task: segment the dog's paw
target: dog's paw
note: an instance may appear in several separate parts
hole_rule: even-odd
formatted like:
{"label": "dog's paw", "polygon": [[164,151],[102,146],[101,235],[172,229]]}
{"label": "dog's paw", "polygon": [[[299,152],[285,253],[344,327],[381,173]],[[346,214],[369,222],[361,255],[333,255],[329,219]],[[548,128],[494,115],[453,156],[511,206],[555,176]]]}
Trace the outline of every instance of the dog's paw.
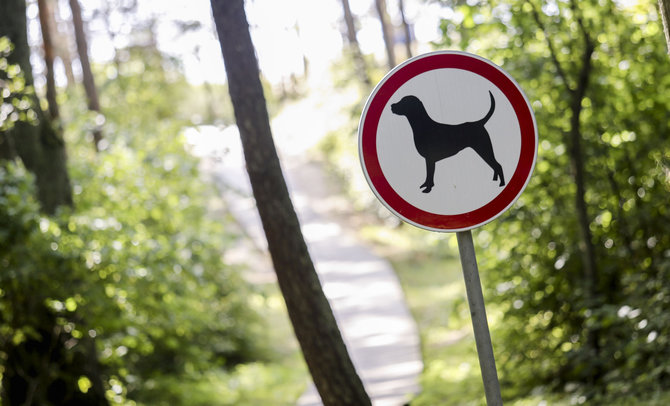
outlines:
{"label": "dog's paw", "polygon": [[428,193],[432,190],[432,186],[428,186],[430,187],[427,187],[423,190],[421,191],[424,193]]}

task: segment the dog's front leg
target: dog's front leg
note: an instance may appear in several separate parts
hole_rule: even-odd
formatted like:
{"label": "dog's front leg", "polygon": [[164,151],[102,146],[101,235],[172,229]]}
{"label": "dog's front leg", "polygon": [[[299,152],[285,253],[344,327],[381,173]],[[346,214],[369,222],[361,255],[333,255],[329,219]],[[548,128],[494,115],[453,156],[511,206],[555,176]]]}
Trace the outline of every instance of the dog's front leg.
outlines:
{"label": "dog's front leg", "polygon": [[425,159],[426,167],[426,178],[424,183],[419,188],[426,188],[421,192],[425,193],[429,193],[434,185],[434,183],[435,161],[429,159]]}

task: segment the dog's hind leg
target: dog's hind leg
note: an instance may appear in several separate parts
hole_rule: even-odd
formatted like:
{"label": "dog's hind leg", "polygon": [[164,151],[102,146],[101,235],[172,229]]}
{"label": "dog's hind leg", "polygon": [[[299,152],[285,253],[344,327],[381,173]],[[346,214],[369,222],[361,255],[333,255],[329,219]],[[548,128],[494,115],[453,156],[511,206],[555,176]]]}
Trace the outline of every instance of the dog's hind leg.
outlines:
{"label": "dog's hind leg", "polygon": [[425,193],[429,193],[434,185],[435,162],[429,159],[425,159],[426,167],[426,181],[418,188],[426,188],[421,192]]}
{"label": "dog's hind leg", "polygon": [[495,162],[495,169],[492,165],[492,167],[494,170],[494,174],[493,181],[497,180],[498,176],[500,177],[500,181],[499,186],[501,186],[501,187],[505,185],[505,182],[503,173],[501,165],[496,161]]}
{"label": "dog's hind leg", "polygon": [[498,180],[499,177],[500,179],[499,186],[504,186],[505,184],[504,176],[503,172],[502,167],[495,159],[492,155],[486,157],[482,156],[482,157],[491,168],[493,169],[494,173],[493,179],[494,181]]}
{"label": "dog's hind leg", "polygon": [[495,158],[493,149],[489,137],[488,139],[488,133],[484,141],[476,145],[471,146],[483,160],[493,169],[494,173],[493,180],[495,181],[500,179],[499,186],[504,186],[505,182],[502,167],[499,163]]}

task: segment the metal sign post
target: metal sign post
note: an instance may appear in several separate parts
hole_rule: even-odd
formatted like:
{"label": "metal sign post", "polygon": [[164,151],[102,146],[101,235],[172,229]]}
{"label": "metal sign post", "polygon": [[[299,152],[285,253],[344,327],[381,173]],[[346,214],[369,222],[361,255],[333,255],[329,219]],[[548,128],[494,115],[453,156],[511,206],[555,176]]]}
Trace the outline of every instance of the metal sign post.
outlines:
{"label": "metal sign post", "polygon": [[439,51],[412,58],[400,64],[385,76],[374,89],[363,110],[359,127],[359,151],[363,172],[374,194],[393,213],[406,222],[427,230],[441,232],[456,232],[476,343],[488,406],[502,406],[500,385],[498,380],[472,237],[470,230],[492,221],[514,204],[528,183],[536,161],[538,140],[536,123],[530,103],[519,86],[510,75],[493,63],[479,56],[457,51]]}
{"label": "metal sign post", "polygon": [[470,310],[480,367],[488,406],[502,406],[501,393],[487,320],[484,301],[471,231],[457,232],[457,239],[469,306]]}

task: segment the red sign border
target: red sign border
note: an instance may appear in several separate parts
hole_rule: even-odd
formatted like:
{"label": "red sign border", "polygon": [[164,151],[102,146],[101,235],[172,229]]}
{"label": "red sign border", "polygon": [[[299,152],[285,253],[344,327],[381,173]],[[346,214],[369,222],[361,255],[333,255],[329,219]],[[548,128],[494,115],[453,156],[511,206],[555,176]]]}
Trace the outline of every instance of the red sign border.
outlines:
{"label": "red sign border", "polygon": [[[503,213],[516,201],[527,185],[536,162],[538,139],[536,121],[531,107],[525,95],[516,81],[503,70],[492,62],[476,55],[458,51],[437,51],[414,57],[397,66],[383,78],[370,95],[363,111],[359,125],[359,155],[364,174],[371,188],[379,200],[390,210],[404,220],[418,227],[439,232],[452,232],[472,229],[488,223]],[[446,215],[431,213],[414,206],[402,198],[391,186],[382,172],[377,153],[377,130],[382,111],[399,87],[417,75],[436,69],[445,68],[463,69],[484,77],[500,89],[510,102],[517,117],[521,133],[521,151],[516,170],[501,193],[485,205],[469,212],[455,215]]]}

